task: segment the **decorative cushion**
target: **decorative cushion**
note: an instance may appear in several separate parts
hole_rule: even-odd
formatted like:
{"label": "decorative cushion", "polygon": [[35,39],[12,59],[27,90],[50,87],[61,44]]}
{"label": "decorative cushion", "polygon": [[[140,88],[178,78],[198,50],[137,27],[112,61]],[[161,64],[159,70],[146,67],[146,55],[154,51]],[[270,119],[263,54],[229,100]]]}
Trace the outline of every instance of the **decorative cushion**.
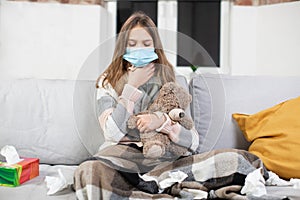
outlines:
{"label": "decorative cushion", "polygon": [[300,117],[300,97],[298,97],[281,103],[252,115],[235,113],[233,117],[238,123],[239,126],[248,141],[252,142],[248,150],[262,159],[266,167],[280,176],[287,179],[292,178],[300,178]]}

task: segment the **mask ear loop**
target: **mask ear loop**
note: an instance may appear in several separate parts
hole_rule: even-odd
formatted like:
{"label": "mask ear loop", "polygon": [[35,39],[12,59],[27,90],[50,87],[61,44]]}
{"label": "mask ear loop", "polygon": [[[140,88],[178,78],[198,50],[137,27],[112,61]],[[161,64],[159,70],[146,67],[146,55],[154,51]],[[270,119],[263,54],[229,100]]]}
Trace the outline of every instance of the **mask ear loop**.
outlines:
{"label": "mask ear loop", "polygon": [[128,67],[128,70],[133,71],[137,70],[135,69],[137,68],[133,65],[132,65]]}

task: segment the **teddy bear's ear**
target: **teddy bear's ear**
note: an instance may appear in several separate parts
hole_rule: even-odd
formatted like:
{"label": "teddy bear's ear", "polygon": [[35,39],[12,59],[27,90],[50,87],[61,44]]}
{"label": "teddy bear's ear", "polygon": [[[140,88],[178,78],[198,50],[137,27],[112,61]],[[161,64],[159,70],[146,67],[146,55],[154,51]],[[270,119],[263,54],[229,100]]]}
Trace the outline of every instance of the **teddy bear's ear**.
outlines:
{"label": "teddy bear's ear", "polygon": [[163,95],[167,93],[168,88],[166,84],[164,84],[161,88],[159,92],[161,94],[159,95]]}
{"label": "teddy bear's ear", "polygon": [[174,82],[169,82],[165,84],[166,86],[169,90],[173,90],[177,88],[179,86]]}
{"label": "teddy bear's ear", "polygon": [[179,92],[176,94],[179,96],[177,96],[179,104],[181,108],[186,109],[188,107],[192,100],[192,96],[183,88],[181,88]]}

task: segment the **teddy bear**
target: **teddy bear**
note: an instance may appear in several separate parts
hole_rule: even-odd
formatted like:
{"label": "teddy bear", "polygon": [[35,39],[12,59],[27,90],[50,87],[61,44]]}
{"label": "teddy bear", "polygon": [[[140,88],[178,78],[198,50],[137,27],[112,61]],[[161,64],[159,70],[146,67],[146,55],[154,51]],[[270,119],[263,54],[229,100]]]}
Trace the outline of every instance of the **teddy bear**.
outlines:
{"label": "teddy bear", "polygon": [[[185,128],[189,130],[194,126],[193,120],[187,115],[186,115],[184,110],[188,107],[192,99],[191,95],[181,86],[174,82],[168,82],[163,85],[159,91],[158,95],[152,104],[144,111],[130,116],[127,122],[128,128],[132,129],[136,128],[137,119],[137,115],[144,114],[148,114],[163,113],[168,114],[173,123],[179,123]],[[144,157],[149,158],[155,159],[164,158],[168,158],[176,156],[178,157],[184,155],[188,150],[186,147],[180,146],[170,140],[166,134],[155,131],[140,133],[140,138],[143,145],[143,151]]]}

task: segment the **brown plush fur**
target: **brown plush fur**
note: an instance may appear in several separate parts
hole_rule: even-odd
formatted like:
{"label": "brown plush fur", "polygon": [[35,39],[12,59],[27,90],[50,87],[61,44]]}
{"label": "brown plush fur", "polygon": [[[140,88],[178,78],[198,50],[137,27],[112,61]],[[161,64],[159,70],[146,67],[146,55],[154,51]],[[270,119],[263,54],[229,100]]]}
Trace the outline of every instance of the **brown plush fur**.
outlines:
{"label": "brown plush fur", "polygon": [[[160,90],[158,96],[153,103],[149,107],[146,111],[131,116],[128,121],[128,128],[132,129],[136,128],[137,117],[136,116],[140,114],[153,113],[157,111],[160,111],[167,114],[173,109],[178,108],[184,110],[188,107],[192,99],[191,95],[182,87],[177,84],[173,82],[169,82],[164,84]],[[178,145],[174,143],[170,140],[166,134],[155,132],[157,131],[152,131],[145,133],[140,133],[141,140],[143,144],[143,153],[145,157],[152,158],[157,158],[175,156],[179,156],[183,155],[187,152],[187,148]],[[193,122],[191,118],[186,115],[184,117],[180,118],[177,122],[181,124],[185,128],[189,130],[193,127]]]}

